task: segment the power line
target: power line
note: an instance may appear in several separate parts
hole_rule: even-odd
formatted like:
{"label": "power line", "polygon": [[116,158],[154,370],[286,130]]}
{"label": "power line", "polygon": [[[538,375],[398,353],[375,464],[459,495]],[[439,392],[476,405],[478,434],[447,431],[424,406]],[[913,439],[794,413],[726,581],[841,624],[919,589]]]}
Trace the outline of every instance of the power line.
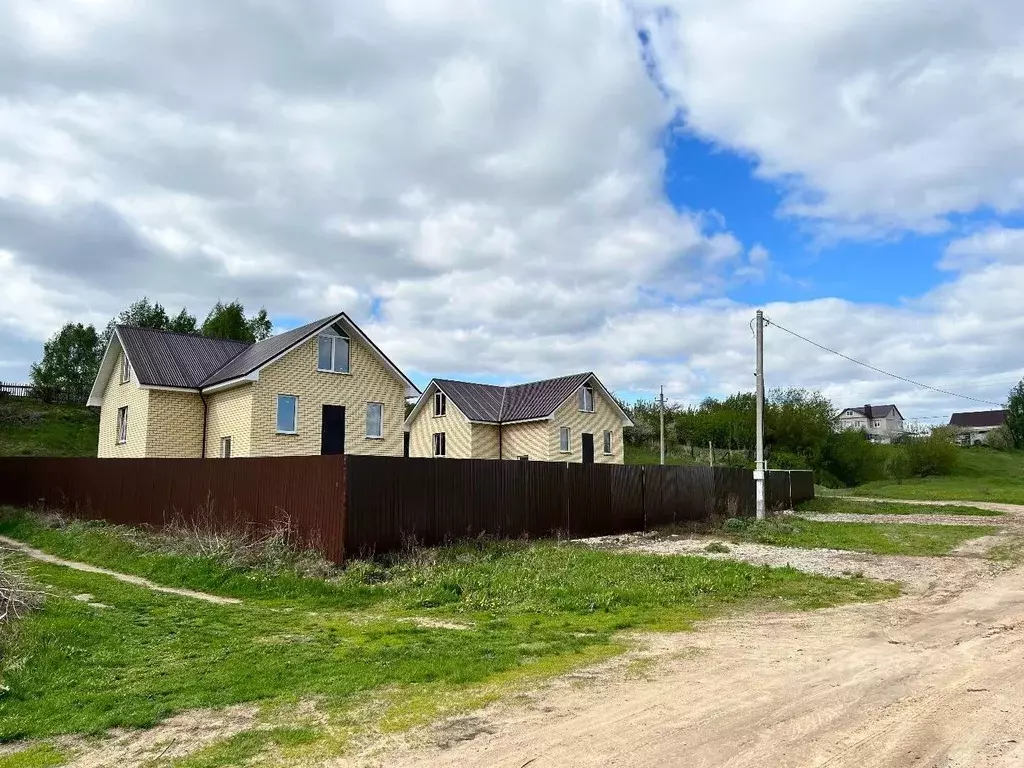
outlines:
{"label": "power line", "polygon": [[949,396],[1002,407],[1003,404],[957,393],[936,387],[889,372],[844,354],[801,335],[771,320],[766,318],[768,324],[820,349],[881,374],[916,386]]}

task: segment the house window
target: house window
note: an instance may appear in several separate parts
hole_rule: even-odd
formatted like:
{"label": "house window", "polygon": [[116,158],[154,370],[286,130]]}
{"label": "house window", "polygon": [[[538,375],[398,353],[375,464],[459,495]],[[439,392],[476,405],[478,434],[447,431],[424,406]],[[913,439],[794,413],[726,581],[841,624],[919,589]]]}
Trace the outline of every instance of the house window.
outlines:
{"label": "house window", "polygon": [[579,410],[585,412],[594,412],[594,391],[592,385],[586,384],[581,389],[579,395]]}
{"label": "house window", "polygon": [[279,394],[277,397],[277,409],[276,428],[278,433],[289,434],[297,434],[297,397],[292,395],[287,395]]}
{"label": "house window", "polygon": [[529,461],[529,456],[527,455],[520,455],[516,458],[521,461]]}
{"label": "house window", "polygon": [[570,431],[568,427],[561,427],[559,435],[560,445],[560,451],[564,453],[570,452]]}
{"label": "house window", "polygon": [[877,421],[877,420],[873,422],[873,426],[877,428],[881,426],[881,425],[880,421]]}
{"label": "house window", "polygon": [[612,453],[612,431],[604,431],[603,436],[603,450],[604,454],[609,455]]}
{"label": "house window", "polygon": [[331,334],[322,334],[318,340],[318,356],[317,371],[343,373],[350,373],[350,346],[348,337]]}
{"label": "house window", "polygon": [[231,458],[231,454],[232,440],[230,436],[221,438],[220,445],[220,452],[221,458]]}
{"label": "house window", "polygon": [[382,438],[383,404],[371,402],[367,404],[366,427],[366,438]]}
{"label": "house window", "polygon": [[121,374],[120,380],[122,384],[131,381],[131,366],[126,354],[122,357]]}
{"label": "house window", "polygon": [[116,440],[117,444],[125,444],[127,439],[128,419],[128,406],[124,406],[117,409],[117,435]]}
{"label": "house window", "polygon": [[446,456],[446,434],[443,432],[433,433],[433,451],[435,457],[442,457]]}
{"label": "house window", "polygon": [[437,391],[434,396],[434,411],[433,415],[437,417],[446,415],[446,404],[447,400],[446,396],[443,392]]}

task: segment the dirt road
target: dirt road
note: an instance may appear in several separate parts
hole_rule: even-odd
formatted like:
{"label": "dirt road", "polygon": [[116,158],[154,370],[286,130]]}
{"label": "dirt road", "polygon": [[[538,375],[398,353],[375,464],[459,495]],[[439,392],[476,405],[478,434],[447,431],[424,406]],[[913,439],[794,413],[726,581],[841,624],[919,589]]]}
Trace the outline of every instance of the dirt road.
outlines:
{"label": "dirt road", "polygon": [[977,768],[1024,765],[1024,566],[878,604],[850,606],[807,614],[747,616],[710,622],[694,633],[654,636],[656,665],[639,680],[612,666],[581,685],[579,678],[563,679],[519,701],[495,705],[461,721],[440,724],[420,736],[417,744],[365,762],[375,765],[487,767],[616,766],[854,767]]}

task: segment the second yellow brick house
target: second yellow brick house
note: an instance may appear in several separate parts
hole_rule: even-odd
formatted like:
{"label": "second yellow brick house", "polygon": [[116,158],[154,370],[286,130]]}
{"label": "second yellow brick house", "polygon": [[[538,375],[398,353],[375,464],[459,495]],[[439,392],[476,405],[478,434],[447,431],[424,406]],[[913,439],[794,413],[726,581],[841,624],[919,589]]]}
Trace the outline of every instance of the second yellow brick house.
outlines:
{"label": "second yellow brick house", "polygon": [[443,379],[432,379],[404,424],[409,436],[409,456],[416,457],[534,460],[585,463],[623,464],[623,428],[632,424],[628,416],[596,376],[588,372],[510,386],[500,386]]}
{"label": "second yellow brick house", "polygon": [[117,327],[106,350],[88,404],[101,407],[98,457],[226,457],[331,454],[403,456],[405,399],[420,395],[419,390],[343,312],[252,344],[125,326]]}

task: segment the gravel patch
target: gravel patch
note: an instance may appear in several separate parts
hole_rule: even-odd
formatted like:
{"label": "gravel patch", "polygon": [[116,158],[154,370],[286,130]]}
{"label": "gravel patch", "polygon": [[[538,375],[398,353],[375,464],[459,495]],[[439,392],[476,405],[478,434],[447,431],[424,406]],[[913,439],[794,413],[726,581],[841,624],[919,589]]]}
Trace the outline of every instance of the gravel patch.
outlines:
{"label": "gravel patch", "polygon": [[1003,522],[1003,517],[990,517],[920,514],[902,515],[841,513],[825,513],[797,512],[793,516],[813,521],[834,522],[901,524],[973,525],[990,526],[1001,526]]}
{"label": "gravel patch", "polygon": [[[583,544],[596,548],[663,555],[690,555],[719,560],[725,559],[775,567],[791,567],[804,572],[833,577],[858,576],[903,584],[905,590],[912,594],[956,593],[981,579],[991,578],[1005,570],[1005,565],[968,556],[930,557],[868,554],[841,550],[792,548],[750,543],[737,543],[714,537],[655,536],[640,534],[626,534],[578,540]],[[728,547],[728,552],[706,552],[707,545],[717,541]]]}

